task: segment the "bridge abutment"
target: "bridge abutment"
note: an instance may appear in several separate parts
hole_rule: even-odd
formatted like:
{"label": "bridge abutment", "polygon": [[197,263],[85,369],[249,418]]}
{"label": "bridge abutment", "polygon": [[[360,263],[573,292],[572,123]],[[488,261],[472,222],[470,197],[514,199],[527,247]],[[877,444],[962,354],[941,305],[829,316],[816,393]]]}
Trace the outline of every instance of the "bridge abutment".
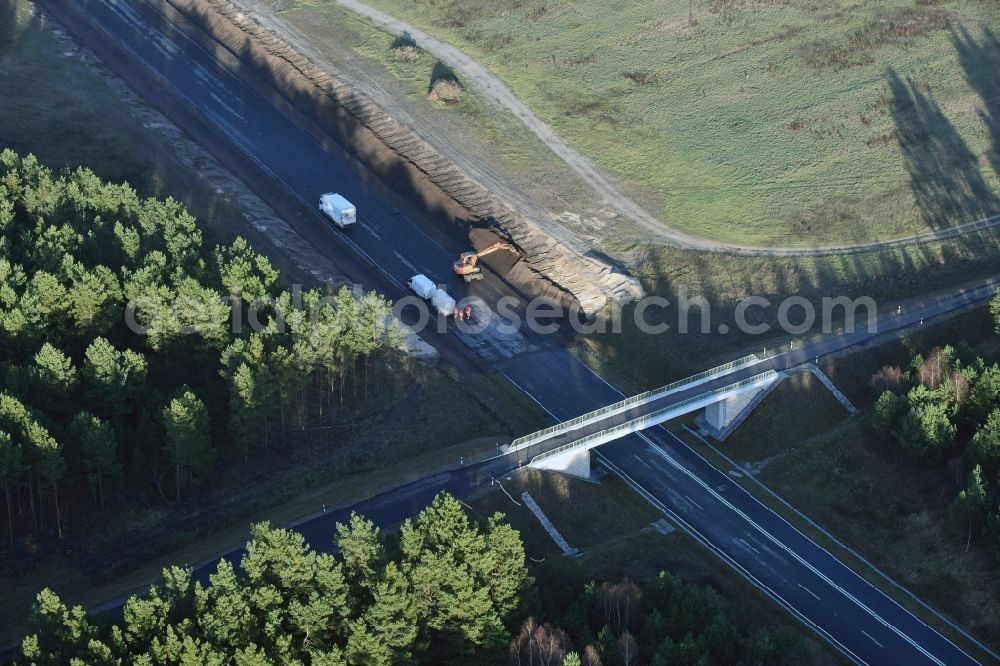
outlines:
{"label": "bridge abutment", "polygon": [[534,469],[557,472],[586,480],[591,480],[591,454],[589,448],[578,448],[569,450],[553,455],[534,459],[527,465]]}
{"label": "bridge abutment", "polygon": [[741,392],[709,405],[705,408],[704,417],[709,426],[719,431],[725,430],[738,418],[746,407],[751,404],[758,395],[767,390],[769,386],[763,386],[750,390]]}

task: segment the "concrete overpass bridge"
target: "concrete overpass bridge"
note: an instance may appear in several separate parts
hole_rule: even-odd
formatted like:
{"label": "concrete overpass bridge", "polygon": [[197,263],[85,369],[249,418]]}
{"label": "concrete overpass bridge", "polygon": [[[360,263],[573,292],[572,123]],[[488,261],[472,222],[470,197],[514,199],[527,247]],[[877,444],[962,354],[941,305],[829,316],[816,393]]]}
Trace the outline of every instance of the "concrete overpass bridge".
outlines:
{"label": "concrete overpass bridge", "polygon": [[741,422],[766,394],[793,371],[810,371],[816,373],[852,413],[854,408],[817,368],[808,364],[786,371],[775,369],[757,355],[753,354],[690,377],[600,408],[513,441],[507,450],[534,468],[561,472],[585,478],[590,474],[590,449],[678,417],[704,409],[703,421],[712,432],[727,435]]}

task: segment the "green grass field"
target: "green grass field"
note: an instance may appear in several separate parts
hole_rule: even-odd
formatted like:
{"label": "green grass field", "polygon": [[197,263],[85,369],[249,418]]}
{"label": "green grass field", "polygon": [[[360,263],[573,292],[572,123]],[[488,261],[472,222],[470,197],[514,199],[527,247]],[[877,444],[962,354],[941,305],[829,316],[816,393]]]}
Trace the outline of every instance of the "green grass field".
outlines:
{"label": "green grass field", "polygon": [[144,143],[143,132],[129,118],[125,105],[119,102],[115,91],[91,72],[31,14],[28,3],[18,0],[1,0],[0,5],[0,95],[5,102],[0,107],[0,146],[11,148],[21,154],[34,153],[44,165],[88,166],[104,179],[126,181],[143,190],[150,190],[154,185],[155,171],[143,156],[150,143]]}
{"label": "green grass field", "polygon": [[[884,239],[971,221],[999,211],[1000,59],[995,34],[1000,31],[1000,7],[990,2],[890,0],[860,4],[842,0],[816,0],[804,3],[724,0],[653,0],[649,2],[538,0],[370,0],[370,4],[465,49],[498,75],[566,140],[624,181],[639,200],[671,226],[705,237],[758,244],[808,245]],[[302,11],[329,12],[332,0],[296,2]]]}

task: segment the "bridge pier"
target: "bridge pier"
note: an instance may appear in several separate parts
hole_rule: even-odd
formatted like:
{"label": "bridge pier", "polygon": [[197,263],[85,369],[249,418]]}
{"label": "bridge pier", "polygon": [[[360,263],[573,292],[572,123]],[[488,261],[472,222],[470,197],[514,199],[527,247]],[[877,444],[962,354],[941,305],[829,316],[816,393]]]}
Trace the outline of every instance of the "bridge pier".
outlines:
{"label": "bridge pier", "polygon": [[591,454],[589,448],[576,448],[554,455],[533,459],[527,466],[534,469],[557,472],[585,480],[591,480]]}
{"label": "bridge pier", "polygon": [[718,431],[724,431],[738,418],[746,407],[751,404],[760,393],[768,390],[769,386],[761,386],[754,389],[737,393],[717,402],[710,404],[705,408],[704,416],[708,425]]}

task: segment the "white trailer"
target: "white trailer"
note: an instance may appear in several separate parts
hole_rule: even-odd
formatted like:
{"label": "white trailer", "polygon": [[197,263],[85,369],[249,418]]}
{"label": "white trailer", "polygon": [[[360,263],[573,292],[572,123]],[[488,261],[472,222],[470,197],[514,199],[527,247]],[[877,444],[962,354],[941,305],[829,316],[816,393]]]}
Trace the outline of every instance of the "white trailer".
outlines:
{"label": "white trailer", "polygon": [[456,301],[442,289],[437,288],[431,296],[431,303],[440,315],[446,317],[454,315],[456,308]]}
{"label": "white trailer", "polygon": [[321,213],[327,217],[337,226],[343,229],[356,223],[357,221],[356,207],[352,204],[344,197],[336,193],[329,193],[321,195],[318,207]]}

